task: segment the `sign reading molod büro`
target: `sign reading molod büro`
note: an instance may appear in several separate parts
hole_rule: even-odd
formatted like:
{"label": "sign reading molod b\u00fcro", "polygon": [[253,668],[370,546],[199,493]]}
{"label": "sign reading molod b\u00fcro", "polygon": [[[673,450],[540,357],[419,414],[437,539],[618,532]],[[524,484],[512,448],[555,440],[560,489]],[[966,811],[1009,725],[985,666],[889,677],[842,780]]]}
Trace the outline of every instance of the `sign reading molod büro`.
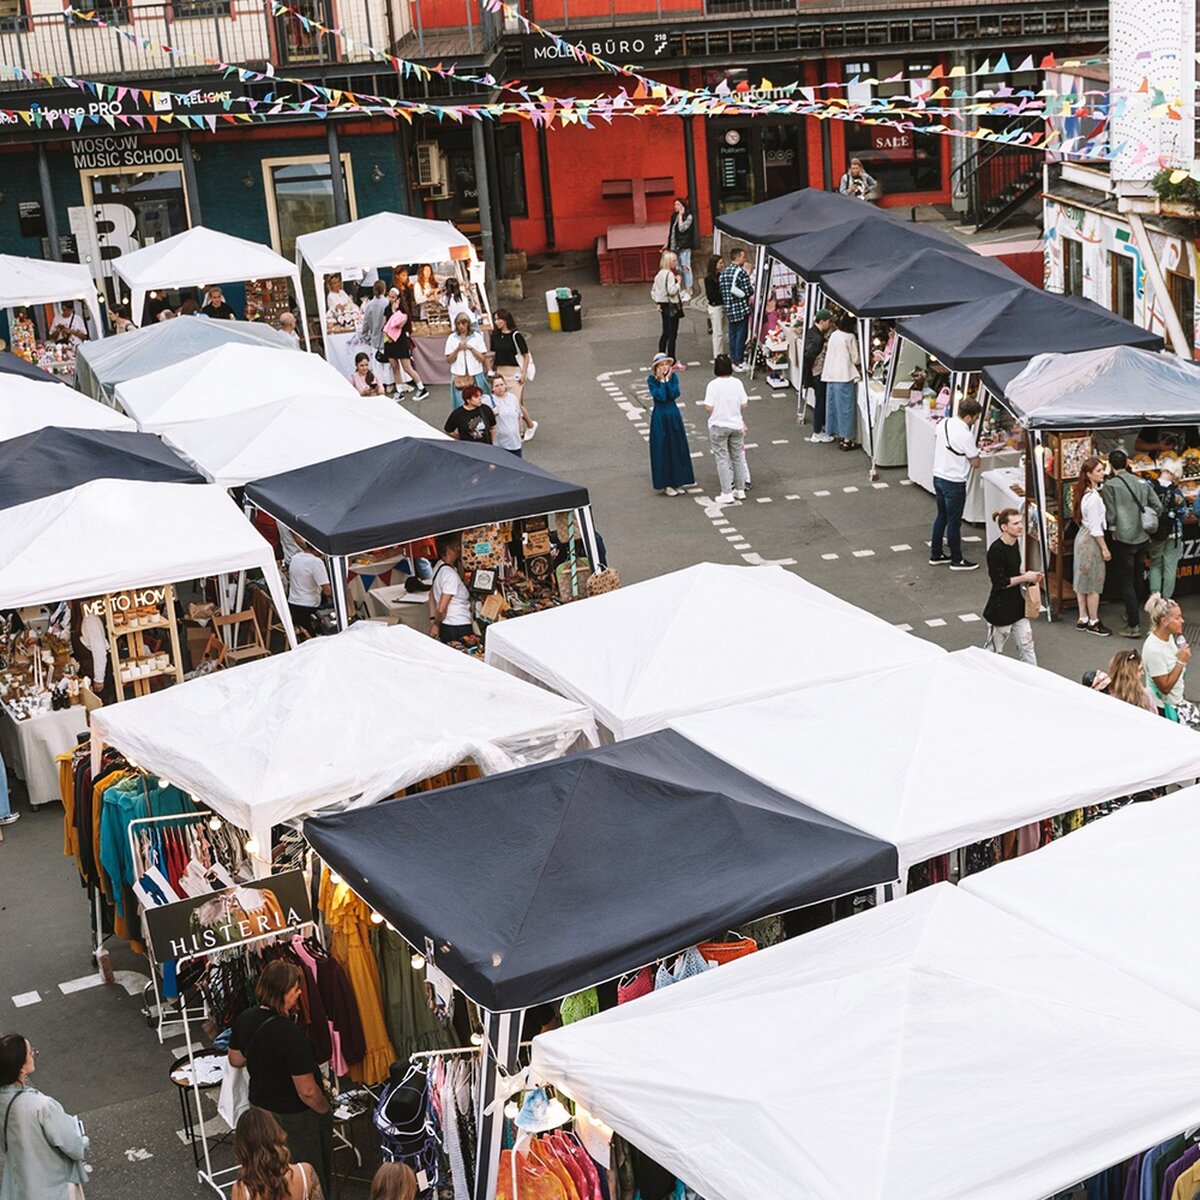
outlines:
{"label": "sign reading molod b\u00fcro", "polygon": [[207,894],[145,909],[147,932],[157,957],[162,961],[235,946],[242,942],[311,921],[311,909],[303,873],[296,869]]}

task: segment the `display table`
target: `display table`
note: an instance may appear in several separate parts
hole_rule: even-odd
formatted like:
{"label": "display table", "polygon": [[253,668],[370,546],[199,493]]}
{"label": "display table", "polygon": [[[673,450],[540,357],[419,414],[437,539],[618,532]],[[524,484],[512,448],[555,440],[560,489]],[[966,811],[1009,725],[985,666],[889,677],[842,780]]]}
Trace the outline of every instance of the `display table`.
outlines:
{"label": "display table", "polygon": [[74,748],[78,739],[77,735],[87,731],[87,710],[81,705],[44,713],[18,721],[6,705],[0,705],[0,750],[7,766],[14,775],[25,782],[30,802],[34,807],[60,800],[60,794],[57,765],[54,760],[58,755]]}
{"label": "display table", "polygon": [[366,592],[367,607],[371,616],[387,618],[391,623],[398,623],[425,633],[429,626],[429,592],[408,593],[404,584],[391,586],[374,587]]}
{"label": "display table", "polygon": [[981,472],[986,520],[986,541],[989,545],[1000,534],[992,514],[1005,508],[1012,507],[1025,512],[1025,497],[1012,488],[1024,489],[1025,473],[1021,467],[1011,466],[991,469]]}
{"label": "display table", "polygon": [[[933,466],[936,434],[941,423],[931,419],[924,405],[914,405],[905,409],[905,424],[908,479],[933,494]],[[980,524],[990,510],[985,500],[982,477],[985,472],[1015,463],[1019,457],[1019,451],[1006,448],[999,451],[981,454],[981,469],[972,471],[968,484],[963,518],[970,523]]]}

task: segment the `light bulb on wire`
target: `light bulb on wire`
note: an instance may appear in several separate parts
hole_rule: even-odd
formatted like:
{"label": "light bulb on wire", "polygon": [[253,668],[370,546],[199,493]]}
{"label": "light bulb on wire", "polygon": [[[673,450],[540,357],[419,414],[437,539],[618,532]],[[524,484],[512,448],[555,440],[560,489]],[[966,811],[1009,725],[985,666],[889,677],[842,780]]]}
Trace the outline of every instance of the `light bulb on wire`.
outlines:
{"label": "light bulb on wire", "polygon": [[371,911],[370,920],[372,924],[378,925],[383,923],[384,919],[383,915],[376,911]]}
{"label": "light bulb on wire", "polygon": [[259,845],[256,839],[250,836],[245,843],[245,849],[247,853],[252,856],[257,856],[259,852]]}
{"label": "light bulb on wire", "polygon": [[414,952],[410,960],[412,968],[416,970],[421,970],[425,968],[426,964],[425,957],[419,952]]}

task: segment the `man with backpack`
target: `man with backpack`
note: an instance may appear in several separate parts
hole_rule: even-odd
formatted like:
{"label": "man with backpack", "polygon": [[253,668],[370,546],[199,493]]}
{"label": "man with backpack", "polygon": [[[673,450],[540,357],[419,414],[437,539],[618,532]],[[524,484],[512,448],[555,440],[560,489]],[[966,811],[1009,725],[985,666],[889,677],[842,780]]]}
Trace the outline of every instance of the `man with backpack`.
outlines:
{"label": "man with backpack", "polygon": [[1126,626],[1117,631],[1121,636],[1140,640],[1140,598],[1144,590],[1143,556],[1163,514],[1162,502],[1152,485],[1128,472],[1128,457],[1122,449],[1115,449],[1109,455],[1110,476],[1101,489],[1111,543],[1112,557],[1111,567],[1125,612]]}

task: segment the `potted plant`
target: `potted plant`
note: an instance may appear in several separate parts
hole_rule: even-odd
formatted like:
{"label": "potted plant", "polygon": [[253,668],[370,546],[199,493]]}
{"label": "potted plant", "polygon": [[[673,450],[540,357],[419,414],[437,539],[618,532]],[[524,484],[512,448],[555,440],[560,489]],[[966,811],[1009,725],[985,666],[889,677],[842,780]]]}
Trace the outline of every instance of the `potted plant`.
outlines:
{"label": "potted plant", "polygon": [[1173,182],[1172,177],[1177,174],[1177,170],[1172,168],[1163,168],[1151,179],[1151,186],[1160,200],[1163,214],[1196,218],[1200,218],[1200,182],[1189,174]]}

